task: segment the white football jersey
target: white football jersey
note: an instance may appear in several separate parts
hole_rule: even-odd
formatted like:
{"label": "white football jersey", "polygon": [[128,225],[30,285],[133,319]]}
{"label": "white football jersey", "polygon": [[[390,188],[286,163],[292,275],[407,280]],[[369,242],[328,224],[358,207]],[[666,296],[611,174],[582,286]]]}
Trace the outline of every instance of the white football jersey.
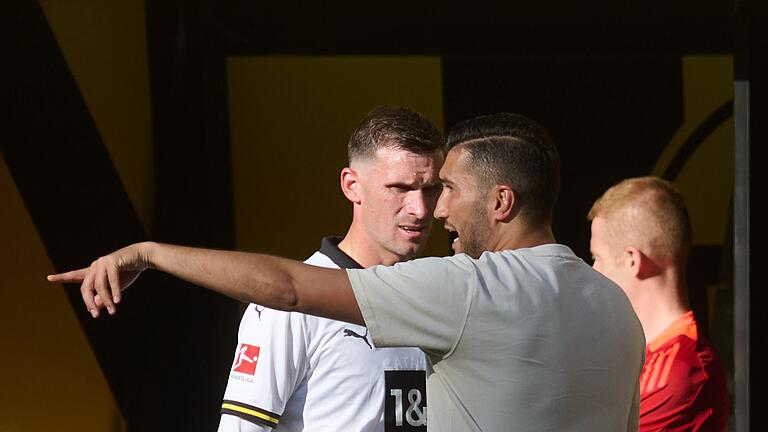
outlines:
{"label": "white football jersey", "polygon": [[[238,343],[222,406],[219,432],[259,431],[274,427],[281,431],[355,431],[426,431],[426,377],[428,361],[424,353],[417,348],[375,348],[365,327],[299,313],[278,311],[251,304],[247,308],[240,325]],[[324,238],[320,249],[305,262],[313,265],[332,268],[361,268],[358,264],[337,247],[338,238]]]}

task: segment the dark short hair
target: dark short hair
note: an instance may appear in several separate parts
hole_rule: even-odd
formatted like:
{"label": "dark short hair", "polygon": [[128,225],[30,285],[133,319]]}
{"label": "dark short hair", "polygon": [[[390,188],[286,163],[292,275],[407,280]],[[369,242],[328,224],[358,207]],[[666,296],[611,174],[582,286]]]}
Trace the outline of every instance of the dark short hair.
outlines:
{"label": "dark short hair", "polygon": [[405,107],[391,106],[380,106],[368,113],[353,132],[348,142],[348,153],[349,161],[359,158],[373,158],[379,148],[387,147],[405,150],[417,154],[426,154],[442,149],[443,136],[433,123],[419,113]]}
{"label": "dark short hair", "polygon": [[533,120],[522,115],[507,113],[499,113],[474,118],[460,122],[451,129],[446,144],[446,151],[458,147],[466,152],[468,168],[478,181],[478,186],[486,190],[496,185],[504,184],[509,186],[515,191],[517,200],[520,204],[520,213],[530,224],[551,223],[554,206],[558,196],[560,187],[560,164],[558,152],[547,130]]}

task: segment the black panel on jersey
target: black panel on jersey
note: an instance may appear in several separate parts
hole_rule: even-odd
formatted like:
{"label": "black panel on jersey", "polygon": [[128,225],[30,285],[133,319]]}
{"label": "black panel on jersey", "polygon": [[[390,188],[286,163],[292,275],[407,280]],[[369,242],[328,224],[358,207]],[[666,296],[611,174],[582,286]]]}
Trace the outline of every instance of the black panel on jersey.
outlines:
{"label": "black panel on jersey", "polygon": [[385,432],[423,432],[427,430],[427,405],[426,372],[419,370],[387,370],[385,374]]}

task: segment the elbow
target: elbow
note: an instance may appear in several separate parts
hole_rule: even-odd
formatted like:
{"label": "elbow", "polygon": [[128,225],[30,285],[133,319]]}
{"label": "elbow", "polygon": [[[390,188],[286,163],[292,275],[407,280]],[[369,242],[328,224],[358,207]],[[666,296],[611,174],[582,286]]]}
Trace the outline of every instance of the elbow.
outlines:
{"label": "elbow", "polygon": [[278,307],[284,311],[293,312],[301,312],[299,295],[295,285],[291,279],[286,285],[286,288],[281,292],[280,299],[281,307]]}
{"label": "elbow", "polygon": [[286,294],[283,300],[284,310],[290,312],[300,312],[302,311],[299,305],[299,300],[297,294],[293,291]]}

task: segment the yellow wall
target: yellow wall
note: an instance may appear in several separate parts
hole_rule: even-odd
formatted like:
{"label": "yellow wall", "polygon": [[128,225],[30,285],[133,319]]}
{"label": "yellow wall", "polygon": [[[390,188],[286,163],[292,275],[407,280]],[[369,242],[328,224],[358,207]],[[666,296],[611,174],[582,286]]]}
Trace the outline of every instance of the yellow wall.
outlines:
{"label": "yellow wall", "polygon": [[[341,193],[339,179],[341,169],[346,166],[346,143],[353,129],[369,110],[378,105],[404,105],[417,110],[435,122],[442,131],[442,96],[441,63],[439,57],[298,57],[267,56],[263,57],[231,57],[228,62],[230,132],[231,136],[237,237],[238,248],[274,253],[303,260],[319,247],[320,238],[325,235],[344,235],[351,220],[351,206]],[[425,254],[448,254],[447,235],[437,222]]]}
{"label": "yellow wall", "polygon": [[0,365],[0,431],[16,432],[55,431],[121,431],[123,421],[107,384],[61,286],[48,283],[44,278],[54,270],[4,162],[0,157],[0,271],[3,276],[0,291],[0,302],[3,306],[3,313],[0,317],[0,340],[3,344]]}
{"label": "yellow wall", "polygon": [[[44,278],[53,268],[4,162],[0,160],[0,272],[3,276],[0,303],[5,306],[0,317],[0,339],[3,343],[0,372],[0,431],[124,431],[124,423],[111,392],[61,286],[48,284]],[[134,206],[146,227],[151,218],[152,190],[152,165],[149,90],[143,0],[94,2],[83,0],[40,0],[42,8]]]}

